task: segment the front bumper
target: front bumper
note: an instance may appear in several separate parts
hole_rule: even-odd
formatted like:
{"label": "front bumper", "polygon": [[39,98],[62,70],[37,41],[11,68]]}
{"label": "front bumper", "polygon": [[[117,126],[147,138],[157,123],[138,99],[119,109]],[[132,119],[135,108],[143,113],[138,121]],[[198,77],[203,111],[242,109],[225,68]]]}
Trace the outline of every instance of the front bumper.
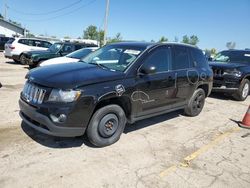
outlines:
{"label": "front bumper", "polygon": [[29,105],[21,99],[19,100],[20,112],[21,113],[19,113],[23,121],[28,125],[38,131],[48,135],[63,137],[70,137],[79,136],[83,135],[85,131],[85,127],[62,127],[58,126],[50,120],[47,116],[42,114],[38,112],[36,108]]}
{"label": "front bumper", "polygon": [[219,78],[214,78],[213,82],[213,86],[212,91],[215,92],[223,92],[232,93],[237,92],[240,86],[240,79],[238,78],[227,78],[229,79],[221,77]]}

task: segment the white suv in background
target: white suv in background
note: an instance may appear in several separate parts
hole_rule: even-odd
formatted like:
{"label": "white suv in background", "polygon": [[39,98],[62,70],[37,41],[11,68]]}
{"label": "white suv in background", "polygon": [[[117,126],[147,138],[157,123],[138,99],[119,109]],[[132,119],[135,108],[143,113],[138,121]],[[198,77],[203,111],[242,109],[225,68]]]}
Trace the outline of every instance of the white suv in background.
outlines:
{"label": "white suv in background", "polygon": [[50,42],[38,39],[32,38],[17,38],[14,40],[9,40],[5,45],[5,49],[4,54],[6,58],[8,58],[12,59],[16,62],[21,62],[22,57],[22,53],[25,51],[43,50],[47,50],[52,44]]}

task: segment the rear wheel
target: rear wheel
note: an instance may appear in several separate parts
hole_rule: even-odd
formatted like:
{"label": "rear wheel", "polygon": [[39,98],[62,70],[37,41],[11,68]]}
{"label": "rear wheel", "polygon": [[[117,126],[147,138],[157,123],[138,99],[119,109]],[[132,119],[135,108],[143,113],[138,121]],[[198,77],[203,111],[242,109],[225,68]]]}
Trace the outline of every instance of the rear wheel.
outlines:
{"label": "rear wheel", "polygon": [[126,124],[126,118],[125,114],[123,110],[120,106],[116,105],[108,105],[97,110],[92,117],[87,129],[87,135],[90,142],[96,146],[101,147],[107,146],[112,144],[119,140],[120,136],[122,133]]}
{"label": "rear wheel", "polygon": [[188,105],[185,107],[184,111],[186,115],[194,117],[195,116],[199,115],[203,108],[205,103],[205,98],[206,98],[204,90],[200,88],[198,88],[193,94],[193,95],[190,99]]}
{"label": "rear wheel", "polygon": [[12,60],[16,63],[20,63],[21,62],[15,59]]}
{"label": "rear wheel", "polygon": [[248,97],[250,88],[250,81],[246,79],[244,79],[241,83],[239,88],[237,92],[237,94],[236,92],[233,96],[236,100],[241,101],[247,100],[245,99]]}

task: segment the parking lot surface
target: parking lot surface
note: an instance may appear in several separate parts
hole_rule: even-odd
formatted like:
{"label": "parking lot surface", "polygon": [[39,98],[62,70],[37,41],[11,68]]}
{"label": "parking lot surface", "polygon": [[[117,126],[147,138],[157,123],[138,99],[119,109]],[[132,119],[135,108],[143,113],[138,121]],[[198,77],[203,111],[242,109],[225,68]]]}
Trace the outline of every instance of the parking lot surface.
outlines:
{"label": "parking lot surface", "polygon": [[18,114],[19,110],[18,103],[19,95],[25,81],[24,77],[28,71],[27,66],[16,64],[10,60],[4,58],[0,51],[0,81],[3,86],[0,91],[0,187],[106,187],[228,187],[250,187],[250,130],[239,128],[237,124],[243,117],[250,103],[250,96],[245,102],[238,102],[220,95],[212,95],[206,99],[206,104],[201,114],[197,117],[186,117],[179,111],[138,122],[127,126],[119,141],[113,145],[102,148],[96,148],[90,145],[85,136],[74,138],[58,138],[49,136],[36,132],[23,123]]}

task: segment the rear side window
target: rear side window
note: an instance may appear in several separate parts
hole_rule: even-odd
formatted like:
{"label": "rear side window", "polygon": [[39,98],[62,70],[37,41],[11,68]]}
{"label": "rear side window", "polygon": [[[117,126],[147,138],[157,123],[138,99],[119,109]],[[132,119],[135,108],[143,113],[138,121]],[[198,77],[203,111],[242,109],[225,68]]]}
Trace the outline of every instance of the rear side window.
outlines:
{"label": "rear side window", "polygon": [[51,45],[51,43],[44,41],[37,41],[36,43],[38,47],[49,48]]}
{"label": "rear side window", "polygon": [[208,64],[204,54],[203,54],[201,50],[197,49],[190,49],[192,57],[193,64],[198,67],[200,68],[203,67],[208,67]]}
{"label": "rear side window", "polygon": [[68,44],[64,44],[62,50],[62,52],[70,53],[70,52],[74,51],[74,49],[72,45]]}
{"label": "rear side window", "polygon": [[164,47],[160,47],[151,52],[148,57],[147,56],[143,64],[146,65],[150,65],[155,66],[156,70],[157,73],[167,71],[169,70],[169,52],[168,48]]}
{"label": "rear side window", "polygon": [[171,67],[172,70],[177,70],[190,68],[189,53],[187,48],[185,47],[179,46],[175,46],[173,51],[173,59]]}
{"label": "rear side window", "polygon": [[18,43],[28,45],[28,40],[24,39],[20,39],[19,38]]}
{"label": "rear side window", "polygon": [[15,39],[14,38],[10,38],[7,42],[7,44],[12,44]]}

